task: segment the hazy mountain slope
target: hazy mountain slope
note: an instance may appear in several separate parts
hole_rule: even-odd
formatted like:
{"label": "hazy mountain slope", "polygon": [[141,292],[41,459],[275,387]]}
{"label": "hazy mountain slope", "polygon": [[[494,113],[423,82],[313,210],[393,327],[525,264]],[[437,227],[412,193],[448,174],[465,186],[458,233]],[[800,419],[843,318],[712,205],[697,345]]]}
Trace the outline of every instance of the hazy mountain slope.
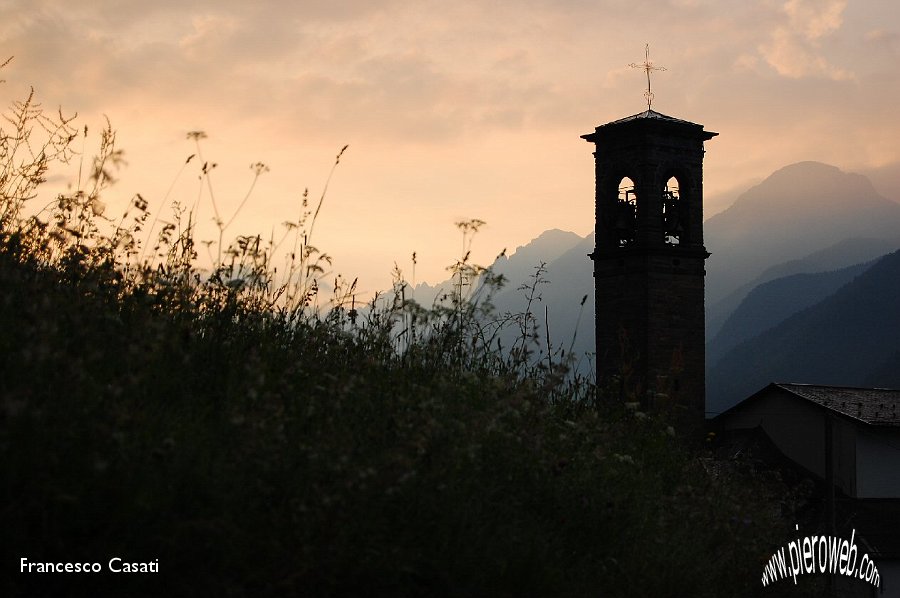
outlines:
{"label": "hazy mountain slope", "polygon": [[861,173],[871,180],[874,186],[879,193],[892,200],[900,202],[900,162],[894,162],[882,166],[863,170]]}
{"label": "hazy mountain slope", "polygon": [[770,266],[806,256],[848,238],[867,238],[900,240],[900,204],[878,194],[868,179],[861,175],[846,173],[835,167],[815,162],[802,162],[782,168],[740,196],[730,208],[705,222],[705,245],[712,254],[707,263],[707,303],[712,306],[746,283],[760,277]]}
{"label": "hazy mountain slope", "polygon": [[898,350],[875,368],[873,370],[866,382],[866,386],[900,389],[900,350]]}
{"label": "hazy mountain slope", "polygon": [[848,238],[824,249],[813,253],[803,258],[791,260],[770,267],[753,280],[742,285],[720,301],[707,306],[707,326],[706,333],[708,341],[718,336],[724,323],[752,290],[762,284],[778,278],[801,273],[809,274],[836,270],[873,260],[897,249],[900,242],[882,239],[860,238]]}
{"label": "hazy mountain slope", "polygon": [[[546,282],[536,285],[538,299],[532,302],[530,309],[536,319],[542,339],[543,349],[546,345],[545,313],[549,313],[550,339],[554,348],[562,347],[568,352],[570,348],[580,356],[594,350],[594,335],[593,266],[588,254],[594,250],[594,238],[592,234],[580,239],[578,243],[556,259],[548,263],[540,279]],[[517,280],[510,280],[505,289],[494,298],[494,303],[499,313],[507,312],[515,314],[524,312],[528,306],[527,299],[528,289],[519,289],[523,285],[533,285],[533,277],[540,262],[536,262],[531,265],[528,275]],[[503,337],[504,346],[509,346],[516,340],[518,333],[510,328]],[[582,306],[582,298],[587,297]]]}
{"label": "hazy mountain slope", "polygon": [[754,288],[725,322],[720,331],[707,346],[707,362],[711,367],[728,351],[745,341],[756,336],[777,325],[790,316],[820,302],[870,267],[872,263],[866,262],[835,271],[795,274],[768,281]]}
{"label": "hazy mountain slope", "polygon": [[498,258],[493,265],[494,274],[503,274],[508,280],[517,282],[527,279],[534,271],[534,267],[543,262],[548,264],[556,260],[582,241],[582,237],[572,232],[552,229],[543,232],[536,238],[524,245],[517,247],[514,252],[506,256]]}
{"label": "hazy mountain slope", "polygon": [[[588,255],[594,248],[593,234],[583,238],[574,233],[558,230],[548,230],[507,256],[499,257],[492,265],[493,272],[505,276],[505,285],[491,297],[497,318],[508,314],[520,314],[529,309],[527,298],[528,290],[520,287],[533,285],[538,266],[545,264],[530,309],[540,334],[540,344],[532,349],[546,351],[546,323],[545,314],[549,313],[550,339],[554,349],[563,348],[581,355],[594,349],[594,315],[592,263]],[[436,298],[452,289],[452,280],[435,285],[419,284],[415,290],[415,300],[429,307]],[[521,334],[515,326],[509,326],[500,337],[503,346],[509,348],[520,341]],[[584,366],[581,371],[588,372]]]}
{"label": "hazy mountain slope", "polygon": [[882,258],[862,274],[820,303],[792,316],[774,328],[740,345],[725,355],[717,365],[710,370],[708,379],[707,410],[721,411],[773,381],[846,385],[882,385],[877,378],[887,360],[900,350],[900,309],[897,304],[900,293],[900,250]]}
{"label": "hazy mountain slope", "polygon": [[872,261],[893,252],[900,247],[900,240],[892,240],[873,238],[846,238],[841,241],[800,259],[790,261],[770,267],[761,275],[769,280],[798,273],[810,273],[831,271]]}
{"label": "hazy mountain slope", "polygon": [[542,290],[544,304],[549,307],[551,340],[554,345],[573,350],[580,355],[595,350],[594,339],[594,294],[593,263],[588,256],[595,249],[594,237],[592,233],[584,238],[573,248],[548,265],[546,277],[549,282]]}
{"label": "hazy mountain slope", "polygon": [[[507,282],[504,290],[517,287],[534,272],[534,267],[542,263],[551,263],[584,240],[575,233],[551,228],[524,245],[518,247],[511,253],[497,258],[491,266],[494,273],[503,275]],[[442,294],[452,290],[452,280],[448,280],[432,285],[425,283],[416,284],[414,297],[421,305],[430,306]]]}
{"label": "hazy mountain slope", "polygon": [[[739,196],[731,207],[705,222],[705,242],[712,255],[707,263],[707,338],[711,340],[752,289],[763,283],[792,274],[824,272],[844,268],[886,254],[900,246],[900,205],[879,195],[864,176],[845,173],[822,163],[803,162],[783,168]],[[587,256],[594,248],[593,234],[583,239],[572,232],[549,230],[492,264],[494,271],[507,277],[507,285],[493,298],[498,313],[519,313],[526,309],[526,300],[520,286],[529,284],[536,266],[543,262],[547,265],[538,289],[541,299],[530,306],[543,335],[545,306],[550,314],[550,339],[555,346],[568,348],[574,339],[575,352],[594,352],[594,314],[592,264]],[[823,297],[830,288],[825,282],[823,288],[790,292],[790,300],[772,308],[764,325],[775,325],[781,319]],[[451,289],[450,282],[433,286],[418,285],[414,297],[424,305],[430,305],[436,296]],[[760,331],[743,328],[732,341],[723,336],[709,354],[715,359],[739,342]],[[508,348],[517,335],[511,329],[502,339]]]}

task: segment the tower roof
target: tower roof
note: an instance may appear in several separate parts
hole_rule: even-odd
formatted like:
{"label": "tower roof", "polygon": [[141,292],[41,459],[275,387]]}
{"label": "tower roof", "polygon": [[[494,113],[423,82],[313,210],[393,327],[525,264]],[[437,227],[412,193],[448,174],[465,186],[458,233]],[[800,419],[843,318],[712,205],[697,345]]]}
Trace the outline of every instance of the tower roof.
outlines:
{"label": "tower roof", "polygon": [[718,133],[703,130],[703,125],[669,116],[653,110],[649,109],[643,112],[619,119],[596,127],[594,132],[580,136],[585,140],[593,142],[597,140],[597,135],[619,130],[624,125],[629,129],[634,126],[641,125],[671,128],[684,131],[690,131],[689,136],[699,135],[702,139],[707,140],[719,134]]}
{"label": "tower roof", "polygon": [[602,126],[613,125],[632,121],[642,119],[652,119],[698,126],[694,123],[666,115],[650,109],[637,114],[613,121]]}

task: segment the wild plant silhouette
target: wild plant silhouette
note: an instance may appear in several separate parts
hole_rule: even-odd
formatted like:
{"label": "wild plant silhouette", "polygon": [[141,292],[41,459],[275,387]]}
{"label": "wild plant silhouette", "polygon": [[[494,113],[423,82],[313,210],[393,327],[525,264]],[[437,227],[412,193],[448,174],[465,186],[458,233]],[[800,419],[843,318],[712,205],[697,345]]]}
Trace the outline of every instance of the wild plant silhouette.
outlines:
{"label": "wild plant silhouette", "polygon": [[[96,157],[86,161],[85,148],[96,139],[72,117],[44,112],[32,94],[9,108],[0,136],[0,455],[2,558],[9,573],[22,556],[34,561],[100,561],[119,555],[133,561],[160,559],[160,574],[136,576],[4,575],[3,595],[460,596],[696,595],[754,594],[763,561],[786,537],[792,501],[776,481],[762,478],[750,461],[712,469],[706,452],[688,445],[666,421],[625,407],[585,381],[559,375],[566,360],[524,358],[535,337],[528,315],[500,317],[490,308],[491,272],[471,263],[467,254],[480,220],[462,221],[463,249],[446,302],[423,307],[404,295],[407,284],[398,268],[394,297],[358,306],[354,282],[336,280],[330,298],[320,297],[331,258],[312,243],[328,187],[312,202],[304,191],[297,212],[279,237],[241,236],[224,245],[235,215],[221,213],[213,177],[215,164],[202,157],[202,132],[190,133],[193,152],[178,172],[197,169],[200,188],[194,201],[168,196],[158,203],[168,212],[150,215],[148,200],[135,193],[124,213],[113,217],[107,200],[124,156],[109,122],[98,133]],[[72,190],[48,200],[40,195],[47,171],[60,164],[83,165]],[[212,266],[202,268],[195,234],[198,209],[214,211],[217,239],[207,244]],[[512,354],[497,349],[496,330],[503,325],[520,326],[521,338]],[[255,201],[253,185],[267,168],[255,162],[252,182],[237,211]]]}

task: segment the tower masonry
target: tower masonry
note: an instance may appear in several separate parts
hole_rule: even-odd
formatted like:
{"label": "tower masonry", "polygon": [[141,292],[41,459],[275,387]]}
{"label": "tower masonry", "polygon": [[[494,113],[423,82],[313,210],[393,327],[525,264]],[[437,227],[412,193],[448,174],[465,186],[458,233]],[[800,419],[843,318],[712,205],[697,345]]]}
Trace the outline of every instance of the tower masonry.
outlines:
{"label": "tower masonry", "polygon": [[674,410],[679,418],[701,426],[705,416],[705,321],[704,292],[705,260],[709,255],[703,241],[703,170],[704,142],[717,135],[694,123],[649,110],[599,126],[581,138],[595,145],[595,251],[590,255],[594,264],[596,317],[596,342],[598,383],[642,402],[647,409]]}

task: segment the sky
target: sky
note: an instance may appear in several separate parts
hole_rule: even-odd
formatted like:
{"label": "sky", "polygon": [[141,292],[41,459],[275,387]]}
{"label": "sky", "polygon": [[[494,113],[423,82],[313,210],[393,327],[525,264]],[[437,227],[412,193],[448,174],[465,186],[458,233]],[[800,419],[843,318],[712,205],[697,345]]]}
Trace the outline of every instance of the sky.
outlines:
{"label": "sky", "polygon": [[[3,70],[0,95],[6,105],[33,89],[45,108],[78,114],[78,123],[98,132],[108,117],[128,163],[104,199],[113,209],[140,192],[154,210],[166,211],[173,198],[189,206],[200,196],[198,159],[179,175],[186,158],[197,149],[186,133],[203,130],[202,158],[218,164],[212,175],[218,205],[227,217],[237,210],[254,176],[249,166],[260,161],[269,167],[224,235],[279,233],[282,222],[295,217],[304,188],[318,202],[338,150],[348,144],[328,188],[311,242],[334,258],[332,273],[358,279],[361,294],[389,287],[395,262],[409,280],[435,282],[448,278],[445,268],[460,257],[462,238],[454,222],[476,218],[485,221],[472,246],[474,261],[487,265],[505,247],[511,252],[552,227],[587,235],[593,228],[593,147],[579,137],[598,125],[646,110],[644,72],[628,65],[643,62],[646,43],[653,63],[667,69],[653,73],[654,110],[698,123],[721,135],[706,143],[705,175],[706,217],[722,209],[741,190],[787,164],[816,159],[853,172],[900,163],[900,67],[900,5],[893,0],[417,0],[154,0],[0,0],[0,49],[14,60]],[[197,214],[203,238],[216,238],[211,207],[201,200]],[[71,171],[53,173],[51,183],[74,179]],[[89,154],[99,138],[89,135],[83,150]]]}

